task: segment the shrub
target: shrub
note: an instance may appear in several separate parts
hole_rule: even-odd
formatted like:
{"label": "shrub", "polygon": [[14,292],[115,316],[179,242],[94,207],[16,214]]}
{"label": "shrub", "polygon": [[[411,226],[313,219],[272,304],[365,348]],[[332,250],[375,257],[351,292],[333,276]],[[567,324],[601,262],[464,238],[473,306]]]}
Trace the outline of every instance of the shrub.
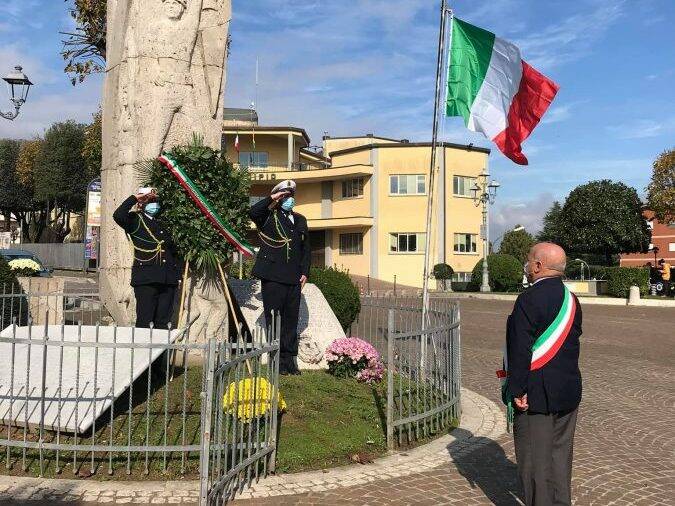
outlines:
{"label": "shrub", "polygon": [[29,277],[34,276],[41,270],[41,266],[38,263],[31,259],[24,258],[20,258],[9,261],[9,266],[12,271],[18,276],[24,276]]}
{"label": "shrub", "polygon": [[[21,301],[22,297],[7,298],[4,302],[0,303],[0,326],[4,328],[12,324],[15,318],[18,325],[23,325],[26,323],[28,314],[26,301]],[[7,261],[0,255],[0,295],[5,294],[19,294],[23,292],[19,283],[16,274],[10,267]]]}
{"label": "shrub", "polygon": [[433,268],[433,277],[438,280],[447,280],[452,279],[454,272],[453,268],[449,265],[444,263],[439,263],[441,264],[436,264]]}
{"label": "shrub", "polygon": [[[494,291],[502,292],[517,291],[521,285],[523,276],[523,267],[515,257],[505,254],[492,254],[488,256],[488,267],[490,288]],[[482,280],[483,258],[476,265],[472,272],[471,289],[476,290],[480,287]]]}
{"label": "shrub", "polygon": [[337,377],[343,378],[354,377],[359,381],[367,383],[377,382],[381,380],[384,372],[384,368],[378,352],[372,345],[361,339],[354,337],[347,338],[338,338],[331,343],[326,350],[325,355],[329,368],[329,372]]}
{"label": "shrub", "polygon": [[644,268],[612,267],[605,270],[608,283],[607,284],[608,291],[611,295],[624,298],[628,297],[629,291],[631,286],[636,285],[639,287],[641,295],[646,295],[648,291],[649,281],[649,271]]}
{"label": "shrub", "polygon": [[310,273],[309,282],[314,284],[320,289],[344,330],[348,329],[350,325],[354,322],[360,310],[360,300],[358,287],[352,281],[347,273],[335,268],[312,268]]}

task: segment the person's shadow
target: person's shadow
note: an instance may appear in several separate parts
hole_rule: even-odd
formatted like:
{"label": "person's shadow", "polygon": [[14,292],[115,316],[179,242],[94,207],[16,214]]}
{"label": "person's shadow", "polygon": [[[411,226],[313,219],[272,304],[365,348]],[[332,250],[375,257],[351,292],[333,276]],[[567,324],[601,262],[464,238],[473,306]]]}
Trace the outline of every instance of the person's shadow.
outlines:
{"label": "person's shadow", "polygon": [[[448,446],[447,449],[458,471],[467,481],[471,488],[480,488],[487,498],[496,505],[518,505],[523,504],[522,499],[523,495],[517,472],[517,465],[506,457],[504,450],[496,441],[485,437],[475,437],[467,430],[459,428],[453,431],[453,435],[457,436],[457,440]],[[470,438],[470,444],[462,444],[462,440],[466,442]]]}

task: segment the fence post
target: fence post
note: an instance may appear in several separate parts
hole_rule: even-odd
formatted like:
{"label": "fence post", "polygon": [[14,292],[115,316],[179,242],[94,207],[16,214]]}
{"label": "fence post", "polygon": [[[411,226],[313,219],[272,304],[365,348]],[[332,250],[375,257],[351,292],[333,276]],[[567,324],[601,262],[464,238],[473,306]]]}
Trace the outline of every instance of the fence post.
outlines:
{"label": "fence post", "polygon": [[394,309],[390,308],[388,311],[387,340],[387,414],[387,446],[389,450],[394,450],[394,445],[393,409],[394,397],[394,331]]}
{"label": "fence post", "polygon": [[202,428],[200,458],[200,498],[199,505],[206,506],[207,502],[209,479],[210,445],[210,438],[212,415],[213,389],[213,382],[215,369],[216,347],[216,342],[215,338],[210,338],[207,343],[207,364],[204,388],[201,394],[203,396],[202,401],[201,426]]}

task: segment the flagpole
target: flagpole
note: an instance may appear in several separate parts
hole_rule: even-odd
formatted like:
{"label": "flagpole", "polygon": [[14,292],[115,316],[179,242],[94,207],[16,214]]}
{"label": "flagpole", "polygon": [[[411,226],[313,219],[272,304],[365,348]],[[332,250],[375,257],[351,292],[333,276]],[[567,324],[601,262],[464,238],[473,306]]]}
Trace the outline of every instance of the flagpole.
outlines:
{"label": "flagpole", "polygon": [[423,283],[422,326],[426,329],[429,300],[429,284],[431,251],[431,230],[435,180],[436,158],[437,151],[441,88],[443,67],[443,60],[445,49],[445,33],[447,14],[450,13],[452,20],[452,12],[447,5],[447,0],[441,0],[441,16],[438,47],[436,82],[435,88],[434,111],[429,178],[426,224],[425,250],[423,278]]}

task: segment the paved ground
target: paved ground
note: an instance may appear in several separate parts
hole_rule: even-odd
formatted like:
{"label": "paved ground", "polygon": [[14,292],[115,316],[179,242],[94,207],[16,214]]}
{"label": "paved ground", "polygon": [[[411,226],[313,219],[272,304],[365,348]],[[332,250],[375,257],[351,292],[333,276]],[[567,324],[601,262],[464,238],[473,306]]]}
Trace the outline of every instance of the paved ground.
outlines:
{"label": "paved ground", "polygon": [[[588,306],[584,308],[584,330],[581,367],[584,378],[584,396],[579,418],[575,448],[573,488],[576,504],[621,505],[638,505],[675,504],[675,380],[675,313],[674,309]],[[455,456],[454,463],[406,477],[320,493],[309,493],[289,497],[240,502],[253,505],[290,504],[396,504],[516,504],[519,494],[512,440],[508,434],[476,446],[475,451]],[[464,386],[499,402],[494,371],[499,363],[506,315],[510,311],[512,303],[499,301],[463,300],[462,305]]]}
{"label": "paved ground", "polygon": [[[573,486],[576,504],[621,505],[675,505],[675,380],[675,310],[667,308],[585,306],[584,311],[584,330],[581,367],[584,378],[584,395],[577,432]],[[395,478],[375,479],[371,482],[322,491],[236,502],[245,506],[308,504],[334,505],[351,504],[395,505],[418,504],[517,504],[520,492],[517,482],[512,442],[508,435],[497,436],[499,430],[471,440],[472,445],[450,445],[449,450],[452,461],[439,458],[439,465]],[[499,403],[494,369],[499,365],[505,319],[513,303],[504,301],[462,300],[463,376],[466,387]],[[173,493],[166,497],[148,494],[128,498],[125,502],[169,502],[181,495]],[[54,504],[50,501],[21,501],[24,497],[13,496],[4,503],[0,494],[1,504]],[[121,497],[111,498],[100,493],[97,500],[121,502]],[[182,495],[184,501],[195,493],[193,487]],[[77,504],[86,504],[87,496],[74,498]],[[25,498],[38,498],[29,490],[25,489]]]}

